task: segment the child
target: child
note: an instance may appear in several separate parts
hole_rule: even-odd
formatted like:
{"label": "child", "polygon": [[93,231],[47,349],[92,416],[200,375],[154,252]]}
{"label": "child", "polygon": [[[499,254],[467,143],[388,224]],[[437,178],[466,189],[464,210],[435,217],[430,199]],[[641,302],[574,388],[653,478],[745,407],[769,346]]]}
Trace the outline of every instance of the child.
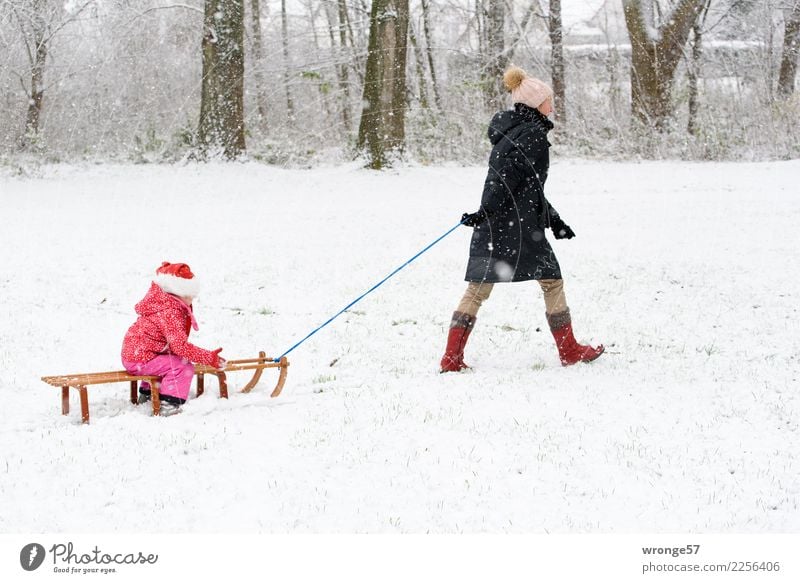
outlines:
{"label": "child", "polygon": [[[156,272],[156,276],[144,298],[134,307],[139,319],[128,329],[124,338],[121,355],[123,365],[130,374],[161,376],[160,395],[162,405],[161,414],[166,416],[180,412],[180,406],[186,401],[194,374],[194,363],[201,363],[217,368],[224,368],[225,360],[219,357],[221,348],[211,351],[200,348],[187,341],[191,328],[199,329],[193,314],[192,303],[200,288],[194,275],[187,264],[163,262]],[[150,400],[150,388],[148,383],[141,383],[139,404]]]}

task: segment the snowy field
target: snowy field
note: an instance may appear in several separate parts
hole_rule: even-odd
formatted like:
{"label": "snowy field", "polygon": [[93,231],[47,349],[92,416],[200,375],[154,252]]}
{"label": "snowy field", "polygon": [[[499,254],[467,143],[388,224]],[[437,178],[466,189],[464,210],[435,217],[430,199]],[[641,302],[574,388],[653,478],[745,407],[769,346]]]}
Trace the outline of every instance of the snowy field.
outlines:
{"label": "snowy field", "polygon": [[800,230],[800,161],[755,164],[611,163],[555,160],[547,194],[578,237],[555,242],[578,339],[605,343],[608,353],[592,364],[562,369],[546,324],[542,295],[535,283],[499,285],[482,311],[466,353],[472,373],[440,375],[436,372],[451,314],[461,294],[470,230],[462,227],[290,354],[289,379],[281,397],[270,400],[273,372],[248,396],[235,392],[248,378],[231,373],[231,399],[218,399],[215,381],[177,417],[157,418],[127,402],[127,384],[89,388],[92,423],[82,427],[74,391],[70,417],[60,415],[60,392],[38,380],[43,375],[120,369],[119,344],[160,261],[187,262],[206,284],[195,308],[201,330],[192,339],[208,349],[223,345],[227,358],[281,353],[458,221],[462,212],[477,209],[484,168],[434,167],[376,173],[345,167],[290,171],[253,164],[166,166],[66,166],[47,169],[37,178],[0,177],[0,394],[3,414],[0,429],[0,532],[214,532],[615,533],[658,532],[756,533],[800,531],[800,360]]}

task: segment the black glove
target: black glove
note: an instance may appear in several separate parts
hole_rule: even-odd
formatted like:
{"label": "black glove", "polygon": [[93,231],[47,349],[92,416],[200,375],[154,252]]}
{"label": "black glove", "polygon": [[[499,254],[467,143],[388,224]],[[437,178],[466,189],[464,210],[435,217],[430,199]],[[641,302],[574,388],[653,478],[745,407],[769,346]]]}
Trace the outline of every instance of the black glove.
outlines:
{"label": "black glove", "polygon": [[574,232],[560,217],[551,217],[550,222],[550,226],[556,239],[570,239],[576,236]]}
{"label": "black glove", "polygon": [[475,227],[483,223],[486,219],[485,211],[481,210],[474,213],[464,213],[461,218],[462,224],[469,227]]}

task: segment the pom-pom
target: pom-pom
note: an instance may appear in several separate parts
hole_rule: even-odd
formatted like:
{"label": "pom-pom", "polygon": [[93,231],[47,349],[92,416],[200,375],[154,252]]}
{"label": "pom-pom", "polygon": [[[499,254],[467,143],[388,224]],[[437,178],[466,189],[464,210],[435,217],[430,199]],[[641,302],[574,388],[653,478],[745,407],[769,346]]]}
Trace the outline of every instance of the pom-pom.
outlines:
{"label": "pom-pom", "polygon": [[504,74],[503,78],[504,84],[508,91],[511,92],[518,88],[522,82],[527,76],[526,72],[522,69],[512,65]]}

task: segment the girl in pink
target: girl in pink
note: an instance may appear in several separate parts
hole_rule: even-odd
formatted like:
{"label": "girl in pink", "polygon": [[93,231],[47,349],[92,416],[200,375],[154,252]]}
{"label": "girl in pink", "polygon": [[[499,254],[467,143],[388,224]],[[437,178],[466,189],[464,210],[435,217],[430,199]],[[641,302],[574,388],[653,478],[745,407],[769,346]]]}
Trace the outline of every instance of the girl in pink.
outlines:
{"label": "girl in pink", "polygon": [[[199,290],[197,280],[187,264],[163,262],[156,272],[156,276],[144,298],[134,307],[139,319],[128,329],[123,341],[121,356],[123,365],[129,373],[137,375],[151,375],[161,377],[160,396],[162,403],[162,416],[179,412],[179,408],[187,399],[194,373],[193,363],[199,363],[223,369],[225,362],[219,355],[221,348],[211,351],[200,348],[190,343],[187,339],[192,328],[197,330],[198,326],[193,314],[192,302]],[[150,399],[150,386],[146,383],[141,383],[139,402],[143,403]]]}

